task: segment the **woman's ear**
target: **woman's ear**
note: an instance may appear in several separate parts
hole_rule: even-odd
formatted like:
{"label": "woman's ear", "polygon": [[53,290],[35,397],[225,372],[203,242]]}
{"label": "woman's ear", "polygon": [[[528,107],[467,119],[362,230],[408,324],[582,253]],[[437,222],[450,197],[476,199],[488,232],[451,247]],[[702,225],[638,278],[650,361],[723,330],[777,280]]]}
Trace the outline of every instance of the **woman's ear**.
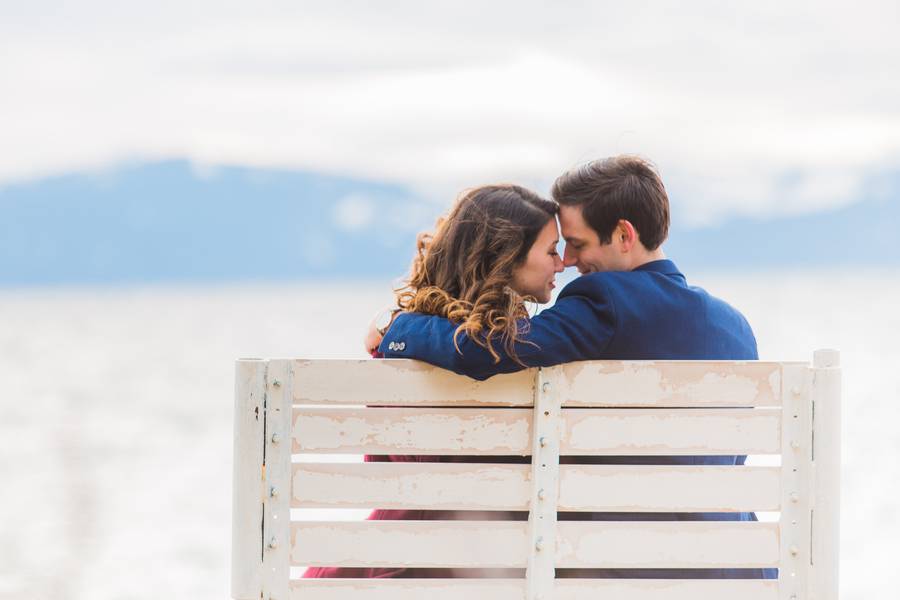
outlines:
{"label": "woman's ear", "polygon": [[614,234],[618,238],[617,241],[623,253],[627,253],[630,252],[638,238],[637,232],[633,225],[628,220],[620,219]]}

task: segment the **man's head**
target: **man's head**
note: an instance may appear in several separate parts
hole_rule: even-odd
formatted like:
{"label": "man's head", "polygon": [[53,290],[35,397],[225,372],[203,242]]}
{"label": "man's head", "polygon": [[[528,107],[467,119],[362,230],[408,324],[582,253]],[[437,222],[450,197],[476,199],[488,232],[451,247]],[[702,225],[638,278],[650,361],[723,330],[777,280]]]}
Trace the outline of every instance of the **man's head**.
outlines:
{"label": "man's head", "polygon": [[582,274],[596,271],[631,270],[647,262],[664,257],[660,246],[667,237],[670,218],[668,198],[660,177],[651,163],[638,157],[623,155],[594,161],[564,173],[553,183],[552,196],[560,205],[559,216],[562,234],[566,241],[564,258],[565,266],[576,266]]}

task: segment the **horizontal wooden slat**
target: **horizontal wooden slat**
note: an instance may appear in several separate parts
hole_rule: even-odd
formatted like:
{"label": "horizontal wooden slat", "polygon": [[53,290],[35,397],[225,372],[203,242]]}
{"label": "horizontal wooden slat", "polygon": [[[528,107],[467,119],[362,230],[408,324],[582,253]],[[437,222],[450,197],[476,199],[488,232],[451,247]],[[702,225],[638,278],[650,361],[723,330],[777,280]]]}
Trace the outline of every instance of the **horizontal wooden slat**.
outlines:
{"label": "horizontal wooden slat", "polygon": [[738,579],[704,580],[664,580],[644,579],[640,580],[618,579],[562,579],[555,582],[554,600],[595,600],[599,599],[636,600],[776,600],[778,596],[778,582],[774,580],[742,580]]}
{"label": "horizontal wooden slat", "polygon": [[293,375],[292,396],[295,404],[439,405],[474,406],[532,406],[535,369],[530,369],[516,373],[496,376],[481,382],[417,361],[402,359],[379,360],[293,360]]}
{"label": "horizontal wooden slat", "polygon": [[564,455],[704,455],[771,454],[781,453],[781,411],[776,409],[662,409],[566,409],[562,411],[564,421],[560,452]]}
{"label": "horizontal wooden slat", "polygon": [[[298,463],[293,465],[293,508],[396,508],[450,510],[528,510],[530,465],[458,463]],[[561,465],[559,511],[626,512],[711,512],[776,511],[780,509],[780,469],[775,467],[719,466]]]}
{"label": "horizontal wooden slat", "polygon": [[697,407],[732,406],[780,406],[781,363],[752,361],[744,362],[700,361],[586,361],[559,365],[562,405],[570,407],[586,406],[633,407],[666,406]]}
{"label": "horizontal wooden slat", "polygon": [[779,531],[777,523],[708,521],[702,522],[588,522],[563,521],[558,523],[558,539],[556,566],[562,568],[742,568],[776,567],[779,559]]}
{"label": "horizontal wooden slat", "polygon": [[384,521],[352,522],[291,522],[291,560],[293,565],[386,567],[391,566],[416,567],[507,568],[524,568],[527,560],[527,523],[510,521]]}
{"label": "horizontal wooden slat", "polygon": [[[420,600],[424,598],[431,600],[525,600],[526,583],[524,579],[303,579],[291,581],[292,600]],[[776,600],[778,596],[778,582],[773,580],[663,580],[603,579],[560,579],[555,581],[553,600],[595,600],[602,598],[621,600],[757,600]]]}
{"label": "horizontal wooden slat", "polygon": [[[331,522],[293,522],[291,529],[291,564],[327,566],[505,568],[524,568],[527,557],[527,522],[505,521],[385,521]],[[558,543],[556,566],[561,568],[749,568],[778,566],[778,525],[774,523],[744,522],[586,522],[563,521],[558,524]]]}
{"label": "horizontal wooden slat", "polygon": [[532,410],[525,409],[478,408],[474,409],[410,408],[354,408],[348,409],[295,407],[293,411],[293,452],[338,454],[342,453],[446,455],[527,455],[530,451]]}
{"label": "horizontal wooden slat", "polygon": [[362,508],[366,507],[453,510],[527,510],[530,496],[529,486],[531,466],[525,464],[422,463],[388,462],[347,464],[325,463],[299,463],[293,465],[293,508]]}
{"label": "horizontal wooden slat", "polygon": [[558,508],[563,511],[630,512],[710,512],[777,511],[780,507],[780,469],[774,467],[721,466],[562,465],[560,469],[560,492]]}
{"label": "horizontal wooden slat", "polygon": [[[459,455],[526,455],[530,453],[532,411],[527,409],[356,408],[347,409],[294,407],[293,451],[313,453]],[[781,451],[781,411],[770,409],[564,409],[561,453],[565,455],[685,455],[775,454]]]}
{"label": "horizontal wooden slat", "polygon": [[291,581],[292,600],[461,600],[525,600],[525,579],[439,579],[305,579]]}

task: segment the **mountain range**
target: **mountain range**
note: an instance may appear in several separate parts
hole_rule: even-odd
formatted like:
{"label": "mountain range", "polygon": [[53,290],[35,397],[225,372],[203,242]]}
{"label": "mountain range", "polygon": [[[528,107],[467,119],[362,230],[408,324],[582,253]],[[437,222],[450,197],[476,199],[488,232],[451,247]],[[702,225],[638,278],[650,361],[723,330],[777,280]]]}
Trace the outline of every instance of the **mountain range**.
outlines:
{"label": "mountain range", "polygon": [[[428,228],[446,207],[424,200],[402,185],[300,171],[233,167],[199,168],[184,159],[120,166],[104,172],[77,173],[0,186],[0,283],[3,287],[32,285],[188,282],[269,281],[315,279],[394,278],[402,275],[411,258],[417,232]],[[900,199],[882,194],[837,209],[805,215],[764,220],[742,218],[699,229],[674,227],[664,249],[685,270],[753,269],[844,266],[900,266]]]}

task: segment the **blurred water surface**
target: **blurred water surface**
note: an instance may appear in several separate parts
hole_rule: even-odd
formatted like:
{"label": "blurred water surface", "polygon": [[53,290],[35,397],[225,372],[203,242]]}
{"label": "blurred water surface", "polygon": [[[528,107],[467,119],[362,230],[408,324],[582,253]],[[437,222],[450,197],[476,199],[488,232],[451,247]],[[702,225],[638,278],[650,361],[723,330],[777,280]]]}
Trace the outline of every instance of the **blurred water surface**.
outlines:
{"label": "blurred water surface", "polygon": [[[233,362],[236,357],[364,357],[360,339],[367,320],[392,298],[387,284],[356,282],[242,287],[8,290],[0,292],[0,410],[0,515],[0,598],[109,599],[191,598],[199,600],[229,598]],[[894,541],[900,534],[896,497],[900,490],[897,472],[900,385],[896,365],[900,363],[900,271],[837,271],[808,273],[707,274],[691,280],[739,307],[755,327],[762,359],[810,359],[815,348],[832,347],[841,350],[844,370],[842,597],[852,600],[886,590],[892,567]]]}

